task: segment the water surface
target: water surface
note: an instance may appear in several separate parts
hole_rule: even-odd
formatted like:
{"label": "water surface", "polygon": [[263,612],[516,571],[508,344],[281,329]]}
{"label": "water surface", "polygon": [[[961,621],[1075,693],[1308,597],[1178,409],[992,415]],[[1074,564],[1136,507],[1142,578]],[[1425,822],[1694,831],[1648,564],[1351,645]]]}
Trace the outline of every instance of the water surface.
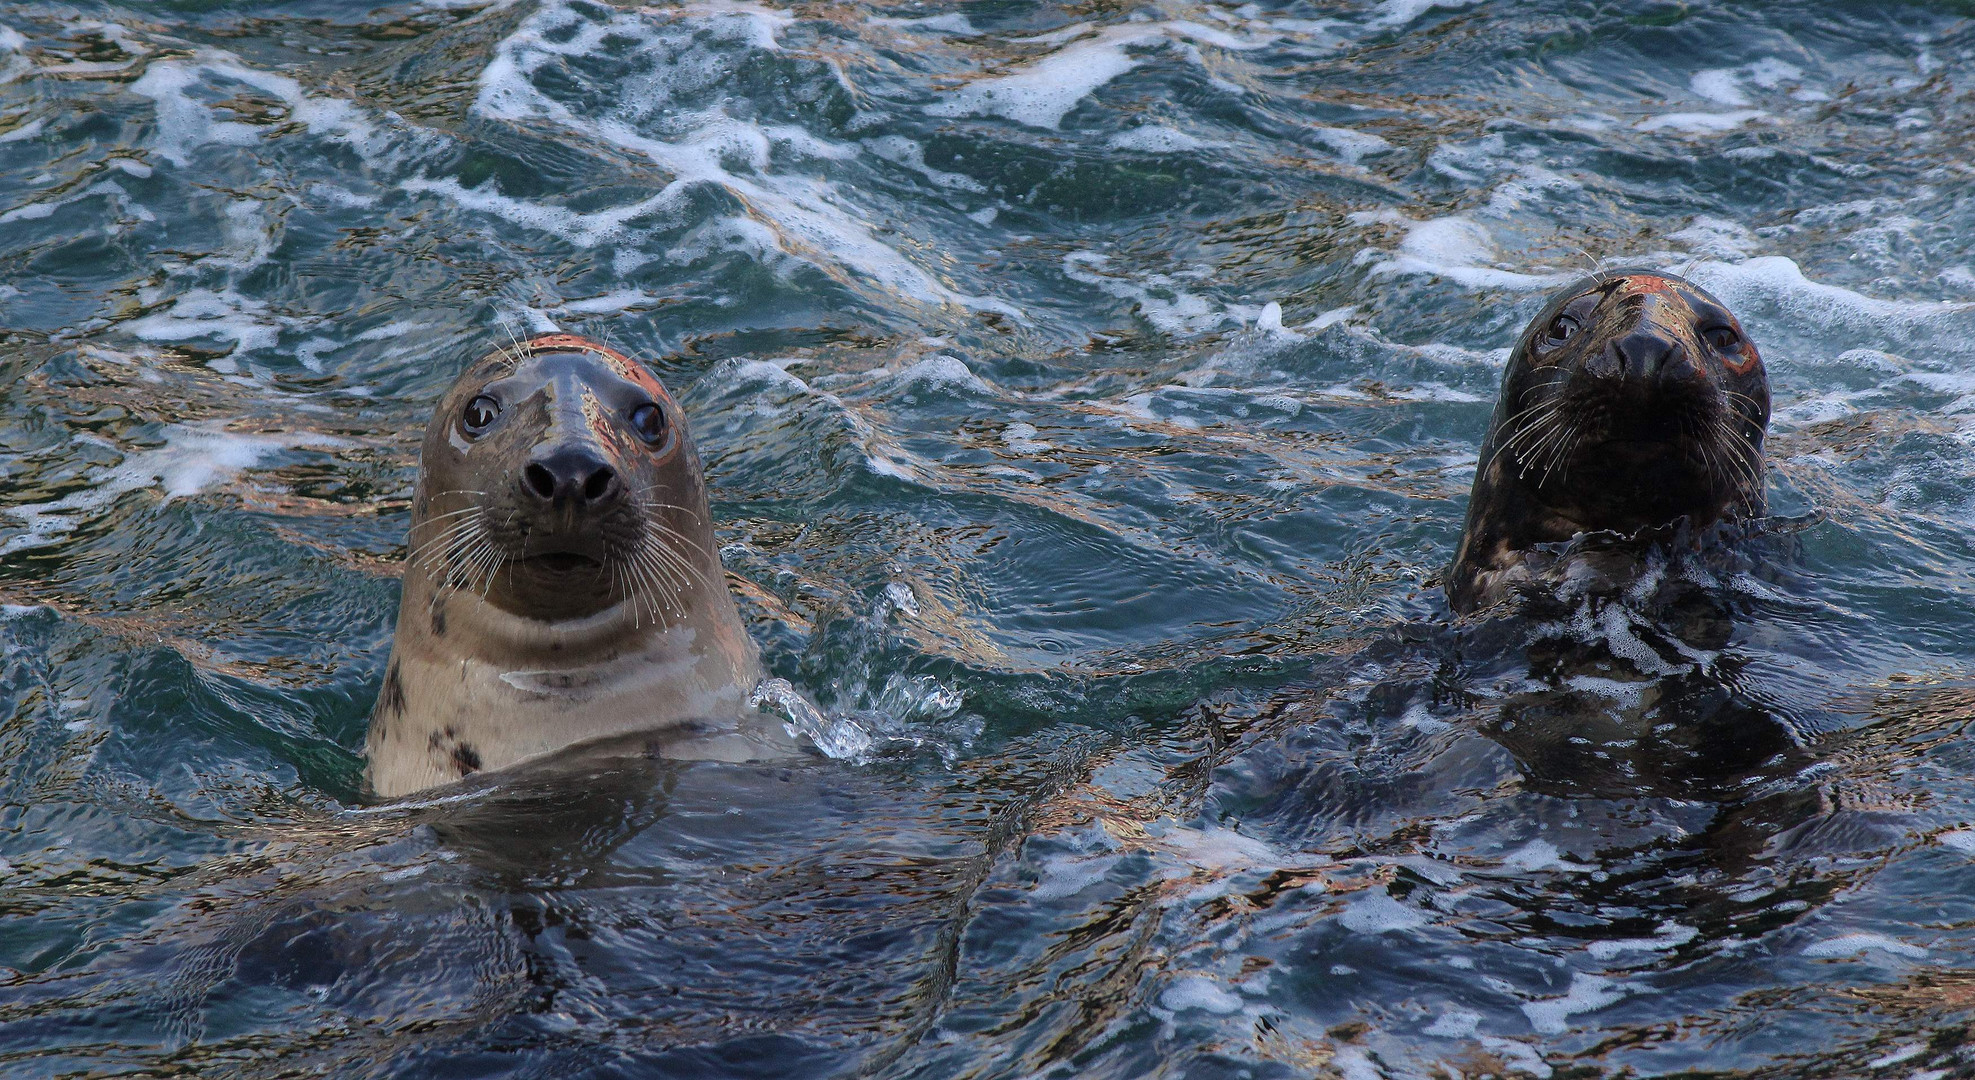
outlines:
{"label": "water surface", "polygon": [[[1975,306],[1966,83],[1975,37],[1962,4],[1449,2],[1151,3],[182,3],[0,5],[0,896],[0,1067],[9,1076],[1601,1076],[1666,1074],[1941,1077],[1975,1068],[1961,1044],[1975,1013],[1975,612]],[[516,776],[428,806],[365,806],[359,750],[392,630],[417,441],[431,403],[467,360],[518,333],[594,334],[653,361],[690,411],[712,484],[725,564],[770,668],[821,705],[834,758],[770,766],[653,763]],[[1507,347],[1550,290],[1600,264],[1666,268],[1699,280],[1736,310],[1767,359],[1775,395],[1768,527],[1707,557],[1656,562],[1624,598],[1563,595],[1527,617],[1451,625],[1439,593]]]}

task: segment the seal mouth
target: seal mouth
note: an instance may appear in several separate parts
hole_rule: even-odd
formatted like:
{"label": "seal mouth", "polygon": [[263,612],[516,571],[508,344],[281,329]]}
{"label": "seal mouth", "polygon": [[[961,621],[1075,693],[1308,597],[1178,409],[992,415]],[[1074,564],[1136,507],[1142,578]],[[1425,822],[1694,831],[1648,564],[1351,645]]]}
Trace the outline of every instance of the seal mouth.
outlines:
{"label": "seal mouth", "polygon": [[528,556],[523,561],[529,565],[557,574],[566,574],[580,572],[595,572],[601,570],[603,565],[601,561],[591,556],[577,552],[565,551],[561,552],[550,552]]}

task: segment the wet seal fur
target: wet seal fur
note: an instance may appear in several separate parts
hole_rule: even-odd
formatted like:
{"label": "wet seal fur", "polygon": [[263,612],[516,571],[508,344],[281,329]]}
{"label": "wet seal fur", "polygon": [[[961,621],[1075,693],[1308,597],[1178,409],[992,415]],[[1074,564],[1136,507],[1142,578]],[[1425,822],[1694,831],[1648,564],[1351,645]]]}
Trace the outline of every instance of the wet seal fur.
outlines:
{"label": "wet seal fur", "polygon": [[1501,601],[1532,574],[1529,556],[1538,546],[1568,541],[1579,534],[1609,532],[1628,536],[1685,521],[1683,533],[1704,531],[1722,520],[1759,517],[1765,511],[1763,442],[1771,405],[1762,358],[1731,312],[1704,289],[1672,275],[1642,269],[1595,274],[1560,291],[1524,331],[1508,362],[1491,426],[1481,450],[1463,536],[1445,585],[1453,610],[1463,614]]}
{"label": "wet seal fur", "polygon": [[368,779],[375,794],[391,798],[535,758],[579,742],[632,732],[710,727],[717,732],[751,713],[746,699],[763,674],[718,561],[700,464],[683,412],[650,371],[613,349],[574,335],[549,335],[489,354],[470,365],[440,401],[424,436],[397,633],[367,738]]}

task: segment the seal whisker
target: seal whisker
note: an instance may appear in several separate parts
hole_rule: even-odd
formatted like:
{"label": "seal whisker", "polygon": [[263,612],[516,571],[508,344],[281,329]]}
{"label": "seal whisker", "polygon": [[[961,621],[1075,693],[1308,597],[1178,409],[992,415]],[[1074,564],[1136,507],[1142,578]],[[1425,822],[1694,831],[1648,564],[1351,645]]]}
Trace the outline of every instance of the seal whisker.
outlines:
{"label": "seal whisker", "polygon": [[662,570],[651,561],[651,552],[648,546],[642,545],[634,554],[632,561],[639,569],[647,584],[654,620],[658,619],[661,606],[671,609],[674,613],[682,613],[677,599],[677,585],[669,587],[661,578]]}
{"label": "seal whisker", "polygon": [[1539,487],[1547,483],[1551,470],[1561,463],[1563,470],[1559,475],[1559,483],[1567,479],[1577,446],[1583,435],[1583,429],[1579,427],[1572,427],[1568,436],[1552,453],[1538,482]]}
{"label": "seal whisker", "polygon": [[[1762,483],[1760,454],[1749,452],[1751,445],[1747,439],[1740,439],[1727,430],[1725,419],[1717,421],[1723,430],[1724,439],[1737,439],[1737,443],[1724,445],[1724,452],[1734,467],[1737,474],[1751,491],[1760,491]],[[1742,448],[1733,451],[1727,450],[1726,445],[1736,445]]]}
{"label": "seal whisker", "polygon": [[[704,557],[712,558],[712,554],[690,538],[658,523],[651,523],[654,530],[653,538],[665,537],[687,546]],[[677,551],[664,545],[658,545],[658,549],[667,557],[677,562],[681,569],[690,573],[704,584],[709,582],[702,570]]]}
{"label": "seal whisker", "polygon": [[408,561],[415,561],[435,548],[442,546],[472,529],[482,527],[482,522],[476,517],[463,517],[458,520],[447,523],[440,529],[419,540],[407,555]]}
{"label": "seal whisker", "polygon": [[663,578],[664,586],[675,601],[678,595],[690,582],[678,560],[662,546],[648,541],[640,545],[635,556],[653,571],[654,579]]}
{"label": "seal whisker", "polygon": [[695,580],[703,587],[710,587],[713,583],[702,570],[673,550],[662,544],[653,544],[647,550],[654,560],[670,567],[677,580],[675,591],[682,592]]}
{"label": "seal whisker", "polygon": [[[1488,462],[1483,463],[1483,468],[1490,466],[1519,441],[1531,437],[1534,433],[1543,429],[1558,418],[1561,405],[1560,401],[1552,400],[1533,406],[1518,413],[1515,417],[1522,417],[1544,410],[1547,406],[1548,410],[1533,420],[1526,422],[1506,440],[1496,447]],[[1516,456],[1520,461],[1520,452]]]}
{"label": "seal whisker", "polygon": [[668,609],[676,616],[684,616],[684,607],[681,601],[681,594],[685,581],[664,570],[656,559],[657,549],[647,547],[641,551],[641,562],[647,571],[655,617],[660,608]]}
{"label": "seal whisker", "polygon": [[[1524,477],[1542,460],[1548,458],[1548,452],[1568,440],[1577,427],[1558,414],[1554,414],[1546,425],[1547,432],[1517,455],[1517,460],[1522,466],[1517,475]],[[1550,471],[1546,467],[1545,476]]]}
{"label": "seal whisker", "polygon": [[407,561],[410,565],[428,569],[435,565],[443,564],[449,568],[458,562],[458,552],[469,544],[478,532],[483,532],[482,524],[476,517],[454,523],[451,527],[422,544],[408,555]]}
{"label": "seal whisker", "polygon": [[445,513],[431,516],[413,525],[411,531],[429,527],[445,520],[480,511],[482,507],[474,505]]}
{"label": "seal whisker", "polygon": [[666,512],[675,512],[688,514],[697,522],[704,522],[705,519],[700,512],[689,506],[657,501],[652,496],[653,489],[648,487],[640,491],[637,496],[641,508],[649,513]]}
{"label": "seal whisker", "polygon": [[658,583],[647,566],[640,560],[634,557],[625,564],[633,577],[634,587],[632,601],[643,608],[645,614],[649,616],[655,625],[661,622],[661,604]]}

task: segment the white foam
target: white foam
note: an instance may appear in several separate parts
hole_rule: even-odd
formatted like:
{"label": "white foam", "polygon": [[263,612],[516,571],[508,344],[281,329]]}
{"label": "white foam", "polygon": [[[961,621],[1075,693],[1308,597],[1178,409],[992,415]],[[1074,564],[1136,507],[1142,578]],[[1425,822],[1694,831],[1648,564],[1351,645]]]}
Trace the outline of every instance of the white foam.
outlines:
{"label": "white foam", "polygon": [[1280,36],[1272,31],[1245,37],[1189,20],[1161,22],[1127,22],[1099,28],[1083,23],[1017,41],[1064,46],[1009,74],[973,79],[925,108],[925,114],[936,117],[997,116],[1031,127],[1056,130],[1071,110],[1103,86],[1139,66],[1143,61],[1129,50],[1154,48],[1167,43],[1180,43],[1180,54],[1198,63],[1200,59],[1193,42],[1231,50],[1251,50],[1265,46]]}
{"label": "white foam", "polygon": [[1451,11],[1460,10],[1472,6],[1481,0],[1381,0],[1367,26],[1377,28],[1386,28],[1402,26],[1410,23],[1422,15],[1434,10]]}
{"label": "white foam", "polygon": [[1969,854],[1975,854],[1975,829],[1960,829],[1941,833],[1936,835],[1935,840],[1939,843],[1954,850]]}
{"label": "white foam", "polygon": [[0,214],[0,223],[22,220],[37,220],[51,218],[57,209],[82,200],[97,197],[106,197],[117,208],[119,216],[146,221],[156,220],[150,211],[132,201],[125,189],[113,180],[104,180],[50,201],[30,203]]}
{"label": "white foam", "polygon": [[1721,68],[1701,71],[1691,77],[1689,87],[1695,94],[1714,103],[1734,107],[1744,107],[1754,104],[1741,87],[1741,77],[1737,69]]}
{"label": "white foam", "polygon": [[1476,1033],[1481,1017],[1481,1013],[1456,1007],[1450,1007],[1431,1024],[1421,1030],[1423,1034],[1436,1037],[1457,1039],[1471,1037]]}
{"label": "white foam", "polygon": [[1923,1042],[1916,1042],[1897,1047],[1888,1053],[1867,1063],[1867,1068],[1880,1069],[1906,1061],[1927,1051],[1927,1044]]}
{"label": "white foam", "polygon": [[971,394],[992,395],[994,389],[977,376],[959,359],[945,355],[934,355],[916,363],[892,378],[893,385],[898,388],[913,388],[935,391],[955,390]]}
{"label": "white foam", "polygon": [[1135,301],[1139,313],[1158,330],[1173,335],[1205,333],[1232,322],[1240,324],[1239,315],[1182,286],[1179,275],[1163,273],[1147,274],[1142,283],[1102,272],[1111,264],[1109,256],[1089,251],[1072,251],[1063,256],[1063,273],[1071,280],[1094,285],[1113,296]]}
{"label": "white foam", "polygon": [[1706,288],[1735,310],[1761,303],[1775,304],[1784,319],[1804,327],[1837,328],[1883,332],[1910,332],[1947,314],[1969,311],[1975,304],[1964,302],[1923,303],[1875,299],[1849,289],[1810,281],[1794,261],[1781,255],[1749,258],[1739,263],[1707,262],[1681,268],[1686,275]]}
{"label": "white foam", "polygon": [[1316,859],[1279,852],[1264,842],[1224,827],[1212,825],[1202,828],[1155,828],[1147,831],[1194,868],[1225,872],[1246,869],[1269,869],[1311,865]]}
{"label": "white foam", "polygon": [[1319,127],[1312,131],[1313,137],[1339,157],[1352,164],[1358,164],[1362,159],[1387,153],[1395,149],[1392,143],[1378,136],[1345,128]]}
{"label": "white foam", "polygon": [[1050,449],[1052,444],[1036,439],[1039,430],[1027,422],[1016,422],[1008,425],[1001,434],[1002,441],[1012,452],[1020,454],[1031,454]]}
{"label": "white foam", "polygon": [[348,445],[342,439],[313,433],[250,434],[228,431],[216,424],[194,426],[173,424],[164,426],[164,446],[128,455],[120,464],[104,472],[91,487],[52,501],[0,508],[21,522],[26,531],[0,546],[0,553],[45,545],[74,530],[83,518],[109,505],[124,494],[160,486],[166,500],[193,496],[227,482],[276,453],[295,448],[329,449]]}
{"label": "white foam", "polygon": [[1342,1080],[1388,1080],[1387,1074],[1373,1061],[1367,1047],[1345,1044],[1336,1047],[1332,1052],[1330,1063]]}
{"label": "white foam", "polygon": [[1681,230],[1668,234],[1667,238],[1685,245],[1695,253],[1722,259],[1737,260],[1746,258],[1761,245],[1761,241],[1747,228],[1739,223],[1706,215],[1697,215]]}
{"label": "white foam", "polygon": [[1430,921],[1423,913],[1394,899],[1382,889],[1375,888],[1366,891],[1344,909],[1337,920],[1348,929],[1362,933],[1375,934],[1416,929]]}
{"label": "white foam", "polygon": [[1437,734],[1451,729],[1453,725],[1446,721],[1433,717],[1430,707],[1425,704],[1414,704],[1408,708],[1400,718],[1400,722],[1427,735]]}
{"label": "white foam", "polygon": [[1588,955],[1603,962],[1628,953],[1668,951],[1692,940],[1699,934],[1696,928],[1668,921],[1660,924],[1652,938],[1610,939],[1592,942],[1587,948]]}
{"label": "white foam", "polygon": [[120,23],[69,18],[63,20],[64,29],[72,33],[77,32],[95,33],[113,42],[124,55],[122,59],[89,61],[81,60],[51,61],[51,57],[60,53],[44,54],[39,73],[59,78],[76,77],[88,78],[127,71],[152,51],[150,46],[131,35]]}
{"label": "white foam", "polygon": [[1416,222],[1390,211],[1351,214],[1350,219],[1358,224],[1382,223],[1402,225],[1407,231],[1396,253],[1366,248],[1358,258],[1369,263],[1372,276],[1430,276],[1446,278],[1466,288],[1526,291],[1550,288],[1573,280],[1574,275],[1563,273],[1526,273],[1498,268],[1496,247],[1489,230],[1462,214]]}
{"label": "white foam", "polygon": [[1218,1015],[1228,1015],[1241,1011],[1244,1002],[1238,995],[1223,989],[1217,981],[1205,975],[1186,975],[1178,978],[1160,994],[1160,1002],[1163,1007],[1174,1012],[1198,1010]]}
{"label": "white foam", "polygon": [[1569,1029],[1568,1018],[1574,1015],[1596,1011],[1621,1000],[1631,988],[1627,985],[1599,975],[1578,972],[1573,974],[1570,986],[1563,997],[1525,1003],[1521,1007],[1535,1032],[1548,1035],[1562,1034]]}
{"label": "white foam", "polygon": [[338,207],[359,209],[374,207],[378,201],[376,196],[361,194],[352,191],[339,185],[327,182],[314,182],[307,189],[308,194],[325,200]]}
{"label": "white foam", "polygon": [[1039,880],[1028,892],[1029,899],[1036,902],[1048,902],[1073,896],[1102,882],[1124,857],[1114,852],[1099,852],[1044,857],[1039,868]]}
{"label": "white foam", "polygon": [[[760,125],[715,111],[666,113],[667,122],[697,125],[675,142],[647,135],[636,125],[670,102],[666,42],[707,28],[705,18],[720,20],[715,29],[731,29],[738,18],[752,47],[780,49],[773,35],[794,17],[755,5],[731,3],[688,5],[671,18],[619,12],[603,23],[593,22],[562,3],[545,4],[496,47],[494,57],[482,71],[473,113],[488,119],[528,124],[548,122],[588,139],[643,156],[672,173],[675,179],[656,195],[610,214],[610,221],[559,210],[539,220],[573,224],[581,237],[593,221],[617,229],[636,216],[667,206],[694,185],[711,184],[728,190],[773,232],[781,250],[801,254],[847,284],[866,279],[892,294],[932,304],[951,304],[998,312],[1026,324],[1024,312],[1000,300],[967,295],[950,288],[876,238],[835,185],[814,176],[777,172],[770,150],[778,145],[810,157],[840,157],[856,153],[787,125]],[[657,68],[640,94],[630,94],[616,112],[600,116],[572,108],[538,90],[530,75],[555,58],[623,50],[614,42],[637,42]],[[528,216],[535,212],[502,195],[486,201],[493,212]],[[431,182],[457,195],[466,193],[455,180]]]}
{"label": "white foam", "polygon": [[215,119],[207,106],[193,100],[187,92],[211,75],[249,85],[281,100],[288,108],[290,122],[300,122],[312,134],[349,144],[370,158],[383,152],[386,141],[379,128],[348,101],[308,94],[295,79],[249,68],[234,55],[218,50],[203,50],[191,59],[152,62],[129,90],[154,101],[157,129],[149,143],[158,155],[181,167],[190,165],[192,152],[202,145],[249,145],[258,142],[262,129],[253,125]]}
{"label": "white foam", "polygon": [[494,215],[515,224],[556,235],[583,249],[605,241],[624,237],[628,223],[678,207],[681,193],[672,185],[637,203],[585,213],[502,195],[491,180],[479,188],[467,188],[451,177],[436,179],[410,178],[398,185],[407,192],[439,194],[464,208]]}
{"label": "white foam", "polygon": [[[167,309],[153,312],[124,324],[124,329],[141,340],[164,343],[214,339],[234,342],[238,355],[274,347],[284,326],[300,325],[300,321],[290,317],[270,315],[266,302],[241,294],[230,288],[220,290],[193,288],[175,298]],[[209,362],[212,369],[227,375],[237,370],[237,362],[230,356]],[[140,292],[140,299],[155,303],[157,290],[154,286]]]}
{"label": "white foam", "polygon": [[724,252],[740,253],[781,275],[796,266],[809,264],[794,257],[782,247],[779,238],[773,229],[754,219],[742,217],[717,217],[698,225],[677,245],[665,252],[665,258],[682,265],[688,265]]}
{"label": "white foam", "polygon": [[1554,1071],[1542,1058],[1536,1049],[1520,1041],[1498,1037],[1480,1036],[1478,1040],[1483,1047],[1501,1058],[1510,1069],[1530,1074],[1541,1080],[1547,1080],[1554,1075]]}
{"label": "white foam", "polygon": [[637,288],[619,288],[598,296],[562,302],[554,310],[559,313],[572,314],[612,314],[657,304],[660,298]]}
{"label": "white foam", "polygon": [[866,140],[864,144],[880,157],[919,172],[940,187],[977,193],[983,192],[987,189],[980,181],[964,174],[940,170],[925,164],[923,145],[904,136],[894,134]]}
{"label": "white foam", "polygon": [[867,22],[873,25],[890,26],[966,36],[976,36],[980,33],[972,24],[966,15],[958,12],[917,18],[894,18],[874,16],[868,18]]}
{"label": "white foam", "polygon": [[12,130],[0,135],[0,144],[22,141],[35,137],[43,131],[45,124],[45,120],[35,119]]}
{"label": "white foam", "polygon": [[1428,156],[1426,163],[1432,170],[1463,184],[1479,185],[1489,176],[1509,166],[1506,138],[1500,132],[1467,142],[1439,143]]}
{"label": "white foam", "polygon": [[1634,125],[1637,130],[1648,132],[1668,130],[1694,134],[1718,133],[1737,129],[1752,121],[1767,115],[1764,111],[1749,109],[1723,113],[1681,112],[1661,114],[1644,119]]}
{"label": "white foam", "polygon": [[1192,152],[1225,144],[1203,140],[1174,128],[1155,124],[1145,124],[1113,135],[1106,140],[1106,145],[1114,149],[1159,154]]}
{"label": "white foam", "polygon": [[1582,872],[1592,870],[1596,867],[1564,859],[1553,843],[1536,838],[1503,857],[1502,864],[1505,868],[1525,871],[1558,870],[1568,872]]}
{"label": "white foam", "polygon": [[1132,47],[1150,47],[1169,40],[1161,27],[1128,23],[1104,28],[1072,48],[1061,49],[1013,73],[971,81],[925,108],[926,115],[937,117],[995,115],[1035,128],[1056,129],[1071,110],[1105,84],[1137,67],[1140,61],[1126,51]]}
{"label": "white foam", "polygon": [[1766,57],[1748,65],[1744,69],[1750,82],[1764,89],[1774,89],[1786,82],[1793,82],[1803,79],[1804,71],[1795,65],[1774,57]]}
{"label": "white foam", "polygon": [[1918,959],[1929,955],[1926,948],[1906,943],[1876,933],[1862,932],[1822,940],[1805,947],[1802,951],[1803,956],[1818,958],[1831,958],[1850,957],[1865,951],[1876,951],[1903,958]]}

